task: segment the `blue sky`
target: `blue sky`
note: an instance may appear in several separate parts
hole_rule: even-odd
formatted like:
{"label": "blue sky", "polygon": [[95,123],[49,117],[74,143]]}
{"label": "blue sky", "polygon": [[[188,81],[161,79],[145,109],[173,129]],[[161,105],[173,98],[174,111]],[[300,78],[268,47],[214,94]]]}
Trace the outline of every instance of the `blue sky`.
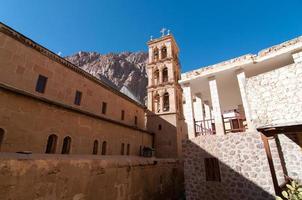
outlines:
{"label": "blue sky", "polygon": [[147,0],[42,0],[28,0],[24,1],[2,0],[0,8],[0,21],[8,25],[51,50],[55,52],[62,52],[63,57],[79,51],[95,51],[101,53],[129,51],[147,51],[146,43],[152,34],[155,38],[160,35],[159,30],[163,27],[170,29],[174,35],[181,50],[180,55],[182,66],[182,71],[187,71],[249,53],[255,53],[262,49],[302,35],[302,0],[195,0]]}

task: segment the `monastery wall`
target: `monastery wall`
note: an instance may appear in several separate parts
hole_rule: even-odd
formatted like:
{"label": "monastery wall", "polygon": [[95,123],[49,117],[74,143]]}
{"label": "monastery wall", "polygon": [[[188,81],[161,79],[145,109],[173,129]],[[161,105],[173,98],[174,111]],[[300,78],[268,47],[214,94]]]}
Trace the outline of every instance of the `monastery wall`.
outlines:
{"label": "monastery wall", "polygon": [[[62,58],[27,38],[7,28],[0,24],[0,67],[1,71],[0,76],[1,83],[8,85],[33,94],[73,107],[110,119],[132,126],[136,126],[142,129],[145,129],[145,107],[136,103],[125,95],[103,84],[96,78]],[[44,93],[40,93],[36,91],[37,82],[39,75],[46,77],[47,81]],[[80,105],[75,105],[75,99],[76,91],[81,92],[81,100]],[[106,113],[102,113],[103,102],[106,102]],[[124,109],[124,120],[121,116]],[[137,117],[137,123],[135,123],[135,117]]]}
{"label": "monastery wall", "polygon": [[4,131],[4,135],[1,135],[0,142],[1,152],[31,151],[33,153],[46,153],[48,137],[53,134],[57,135],[57,140],[54,153],[60,153],[63,148],[63,139],[67,136],[71,137],[70,154],[92,154],[94,147],[94,140],[98,141],[97,154],[101,154],[103,142],[106,142],[105,155],[121,155],[121,144],[124,143],[125,153],[127,144],[129,144],[129,155],[139,155],[141,147],[146,146],[151,147],[153,144],[153,135],[146,131],[109,120],[83,111],[79,109],[75,109],[62,104],[58,104],[48,100],[33,95],[29,93],[25,93],[16,89],[6,88],[0,84],[0,105],[5,105],[0,107],[0,128]]}
{"label": "monastery wall", "polygon": [[182,191],[182,175],[177,161],[172,159],[158,159],[133,157],[111,156],[96,157],[92,156],[65,155],[27,155],[0,153],[0,199],[23,200],[55,200],[98,200],[102,199],[107,200],[125,200],[129,199],[133,200],[144,199],[178,199]]}
{"label": "monastery wall", "polygon": [[256,127],[274,124],[297,123],[302,123],[302,62],[299,63],[296,63],[271,71],[253,77],[247,78],[246,87],[247,96],[251,112],[252,120]]}
{"label": "monastery wall", "polygon": [[[185,175],[185,182],[186,198],[189,200],[205,199],[209,200],[222,199],[239,199],[243,200],[252,199],[263,200],[274,199],[274,190],[270,171],[263,143],[260,137],[260,133],[255,132],[253,133],[237,133],[218,136],[216,135],[199,136],[185,141],[183,146],[185,161],[184,165]],[[214,166],[210,165],[206,168],[206,159],[215,157],[218,159],[219,164],[218,169],[220,173],[220,181],[213,181],[207,180],[209,177],[218,175],[213,175],[214,171]]]}

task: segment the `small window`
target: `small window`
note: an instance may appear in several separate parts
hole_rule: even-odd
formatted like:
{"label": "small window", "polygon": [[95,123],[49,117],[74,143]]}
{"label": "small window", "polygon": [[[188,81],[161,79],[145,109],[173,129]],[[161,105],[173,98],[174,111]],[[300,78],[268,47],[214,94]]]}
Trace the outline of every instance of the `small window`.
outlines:
{"label": "small window", "polygon": [[106,155],[107,146],[107,142],[105,140],[102,144],[102,153],[101,151],[102,155]]}
{"label": "small window", "polygon": [[60,153],[65,154],[69,154],[70,152],[71,141],[71,137],[68,136],[64,138],[63,143],[62,152]]}
{"label": "small window", "polygon": [[162,130],[162,125],[160,123],[158,126],[158,130]]}
{"label": "small window", "polygon": [[4,138],[4,133],[5,133],[4,129],[0,128],[0,149],[1,151],[1,146],[3,142]]}
{"label": "small window", "polygon": [[44,93],[45,91],[47,80],[48,78],[42,75],[39,75],[38,78],[36,85],[36,91],[40,93]]}
{"label": "small window", "polygon": [[98,152],[98,142],[99,141],[95,140],[93,146],[93,154],[97,154]]}
{"label": "small window", "polygon": [[127,155],[130,155],[130,144],[127,144]]}
{"label": "small window", "polygon": [[159,52],[158,48],[155,48],[153,51],[153,61],[157,61],[159,58]]}
{"label": "small window", "polygon": [[137,116],[135,116],[134,120],[134,124],[137,125]]}
{"label": "small window", "polygon": [[124,155],[124,151],[125,145],[123,142],[121,145],[121,155]]}
{"label": "small window", "polygon": [[102,114],[106,114],[107,108],[107,104],[108,103],[104,102],[102,104]]}
{"label": "small window", "polygon": [[121,112],[121,120],[124,120],[125,116],[125,111],[123,109]]}
{"label": "small window", "polygon": [[158,85],[159,83],[159,70],[157,70],[159,69],[155,70],[154,75],[154,79],[153,77],[154,83],[154,85]]}
{"label": "small window", "polygon": [[162,81],[163,83],[168,82],[168,71],[167,67],[165,67],[162,72]]}
{"label": "small window", "polygon": [[56,148],[57,140],[58,137],[54,134],[50,135],[49,136],[47,142],[46,150],[45,153],[49,153],[49,154],[53,153],[52,154],[56,152]]}
{"label": "small window", "polygon": [[161,52],[161,59],[165,59],[167,56],[167,49],[164,45],[164,47],[162,47]]}
{"label": "small window", "polygon": [[220,182],[221,180],[219,165],[219,163],[217,159],[215,158],[206,158],[204,159],[205,165],[206,177],[206,181],[213,181]]}
{"label": "small window", "polygon": [[78,91],[76,91],[74,104],[76,105],[80,105],[82,96],[82,92]]}
{"label": "small window", "polygon": [[163,97],[163,111],[169,111],[169,94],[170,93],[166,92]]}

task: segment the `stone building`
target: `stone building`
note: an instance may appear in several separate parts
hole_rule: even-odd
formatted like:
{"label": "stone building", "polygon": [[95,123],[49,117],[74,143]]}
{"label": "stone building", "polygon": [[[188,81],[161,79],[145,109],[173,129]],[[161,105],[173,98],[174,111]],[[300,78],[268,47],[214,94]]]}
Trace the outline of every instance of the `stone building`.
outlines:
{"label": "stone building", "polygon": [[148,121],[147,128],[156,134],[155,140],[157,155],[161,157],[178,157],[182,155],[181,142],[186,133],[182,107],[182,88],[178,82],[180,78],[180,66],[178,58],[179,49],[172,35],[169,34],[160,38],[152,40],[148,42],[149,50],[149,62],[147,66],[148,80],[148,85],[147,89],[148,97],[148,110],[152,111],[147,114]]}
{"label": "stone building", "polygon": [[184,113],[188,128],[188,139],[184,141],[185,171],[185,187],[187,199],[274,199],[274,194],[279,194],[282,187],[291,179],[302,180],[302,174],[302,111],[302,36],[261,51],[256,55],[249,54],[207,67],[202,68],[182,74],[180,82],[184,92]]}
{"label": "stone building", "polygon": [[[162,84],[158,84],[160,95],[164,92],[164,103],[156,105],[160,113],[151,110],[112,88],[56,54],[9,27],[1,23],[0,28],[0,144],[0,199],[82,199],[175,199],[182,194],[183,174],[182,164],[179,159],[181,154],[180,121],[183,122],[183,115],[179,108],[181,104],[182,90],[177,81],[181,77],[177,58],[178,52],[176,43],[172,35],[167,35],[148,43],[148,47],[165,44],[166,48],[156,62],[149,62],[149,69],[161,63],[166,65]],[[154,157],[147,158],[151,151],[155,151]],[[149,91],[155,84],[150,83]],[[176,108],[175,101],[179,102]]]}
{"label": "stone building", "polygon": [[0,199],[71,199],[75,200],[96,199],[178,199],[182,196],[184,182],[186,199],[272,199],[290,179],[302,180],[302,152],[301,148],[302,114],[302,37],[275,46],[261,51],[256,55],[249,54],[227,61],[182,74],[178,57],[179,49],[173,36],[169,33],[148,41],[149,59],[147,66],[148,80],[147,92],[148,96],[147,107],[141,104],[107,85],[56,54],[9,27],[1,23],[0,29]]}

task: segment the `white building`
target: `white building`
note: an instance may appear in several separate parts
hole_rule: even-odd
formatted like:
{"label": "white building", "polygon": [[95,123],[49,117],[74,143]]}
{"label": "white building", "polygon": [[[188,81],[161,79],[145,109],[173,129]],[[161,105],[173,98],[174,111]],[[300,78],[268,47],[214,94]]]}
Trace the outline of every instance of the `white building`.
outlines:
{"label": "white building", "polygon": [[246,80],[276,69],[284,67],[300,61],[301,58],[295,53],[302,51],[302,36],[272,47],[262,50],[256,54],[249,54],[213,65],[205,67],[182,74],[180,82],[184,92],[184,113],[186,121],[188,125],[189,139],[201,134],[224,134],[230,132],[241,132],[255,130],[255,125],[257,116],[253,114],[250,108],[250,103],[247,97],[246,84]]}

